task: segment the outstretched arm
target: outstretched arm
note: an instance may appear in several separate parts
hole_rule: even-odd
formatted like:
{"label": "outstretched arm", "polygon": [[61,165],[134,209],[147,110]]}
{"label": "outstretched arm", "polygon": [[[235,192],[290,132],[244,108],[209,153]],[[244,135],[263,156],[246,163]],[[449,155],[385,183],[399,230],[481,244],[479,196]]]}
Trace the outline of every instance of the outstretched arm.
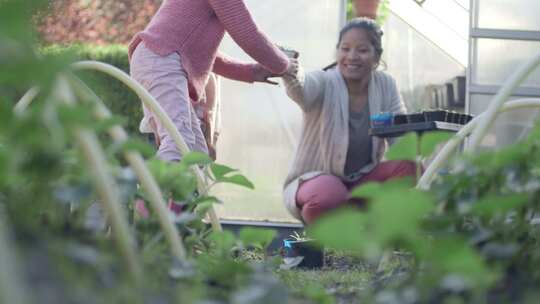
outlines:
{"label": "outstretched arm", "polygon": [[220,75],[230,79],[247,82],[254,82],[254,72],[257,64],[251,63],[242,62],[234,59],[222,53],[218,52],[214,64],[213,68],[213,72]]}
{"label": "outstretched arm", "polygon": [[275,74],[280,75],[286,71],[288,66],[288,59],[257,27],[243,0],[208,0],[217,17],[223,25],[225,29],[236,43],[251,57],[269,71]]}
{"label": "outstretched arm", "polygon": [[324,96],[325,82],[324,71],[318,71],[305,74],[299,63],[296,59],[291,59],[291,72],[283,75],[283,79],[286,89],[287,95],[301,107],[304,112],[308,112],[317,104],[322,103]]}
{"label": "outstretched arm", "polygon": [[267,70],[259,64],[253,63],[247,63],[236,60],[222,53],[218,52],[213,68],[213,72],[220,75],[230,79],[252,83],[253,82],[265,82],[275,84],[277,84],[266,79],[273,76],[275,75]]}

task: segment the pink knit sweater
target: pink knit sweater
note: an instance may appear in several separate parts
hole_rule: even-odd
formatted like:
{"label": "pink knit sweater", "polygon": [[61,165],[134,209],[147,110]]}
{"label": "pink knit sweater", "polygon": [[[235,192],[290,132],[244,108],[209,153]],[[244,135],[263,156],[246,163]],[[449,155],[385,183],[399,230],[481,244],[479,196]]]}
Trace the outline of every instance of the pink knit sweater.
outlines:
{"label": "pink knit sweater", "polygon": [[[142,40],[147,47],[156,53],[163,56],[176,52],[180,55],[183,67],[187,71],[190,90],[190,95],[193,100],[199,100],[210,71],[232,79],[249,82],[254,82],[254,70],[264,68],[276,74],[281,74],[286,71],[288,64],[288,59],[256,26],[243,0],[164,0],[158,11],[144,31],[140,32],[134,37],[129,46],[129,57]],[[241,63],[228,58],[217,51],[226,30],[234,41],[249,55],[260,64]]]}

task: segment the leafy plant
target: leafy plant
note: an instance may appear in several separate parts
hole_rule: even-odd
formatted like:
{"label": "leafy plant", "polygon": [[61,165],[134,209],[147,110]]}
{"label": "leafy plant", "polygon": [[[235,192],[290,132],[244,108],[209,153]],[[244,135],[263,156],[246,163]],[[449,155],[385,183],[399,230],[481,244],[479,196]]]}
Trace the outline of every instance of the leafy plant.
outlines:
{"label": "leafy plant", "polygon": [[[390,12],[389,6],[390,2],[390,0],[381,0],[381,2],[378,9],[376,22],[380,25],[382,26],[384,24],[388,17]],[[348,0],[346,6],[347,16],[347,20],[353,19],[354,15],[352,0]]]}
{"label": "leafy plant", "polygon": [[[337,249],[352,250],[367,258],[376,258],[383,252],[397,248],[412,253],[415,261],[412,267],[397,279],[375,285],[374,300],[383,295],[391,303],[404,303],[405,292],[411,294],[410,303],[428,301],[460,300],[465,302],[502,301],[521,301],[526,298],[534,297],[534,288],[540,283],[537,268],[538,227],[533,223],[538,210],[540,184],[538,170],[540,163],[538,150],[540,146],[537,127],[526,141],[499,151],[484,152],[479,155],[469,155],[457,160],[452,173],[441,178],[430,193],[412,189],[412,185],[402,181],[363,185],[352,192],[352,196],[369,199],[368,211],[343,210],[323,219],[311,228],[311,234],[327,245]],[[404,137],[388,154],[394,159],[414,159],[418,145],[413,135]],[[428,155],[439,142],[448,138],[434,133],[420,148],[421,155]]]}
{"label": "leafy plant", "polygon": [[295,241],[305,241],[310,240],[312,239],[308,237],[306,231],[304,231],[300,234],[296,231],[294,231],[293,234],[289,235],[289,238]]}
{"label": "leafy plant", "polygon": [[[236,170],[223,165],[215,164],[206,156],[199,153],[187,154],[179,164],[167,164],[154,160],[148,162],[164,191],[162,200],[177,199],[187,204],[188,210],[177,216],[170,214],[176,234],[180,233],[186,248],[186,256],[171,253],[165,241],[169,239],[158,212],[152,209],[147,219],[139,219],[120,212],[114,214],[109,208],[134,210],[135,198],[152,199],[148,188],[136,185],[147,185],[123,165],[128,162],[131,166],[138,150],[148,150],[148,145],[121,139],[126,136],[117,127],[122,120],[105,113],[101,104],[70,76],[68,65],[71,58],[57,54],[44,58],[38,55],[31,33],[30,17],[37,8],[37,2],[8,0],[0,2],[0,61],[6,68],[0,71],[0,85],[4,88],[39,86],[41,90],[29,108],[14,112],[12,108],[18,98],[8,94],[1,97],[0,110],[0,208],[4,210],[14,237],[1,242],[0,257],[9,256],[12,247],[18,249],[22,263],[20,283],[14,279],[15,288],[8,288],[3,275],[0,281],[3,299],[17,299],[16,290],[33,290],[31,297],[43,299],[43,303],[73,302],[90,303],[117,302],[162,302],[190,302],[207,299],[229,299],[238,303],[286,301],[287,294],[270,274],[267,266],[255,266],[235,256],[236,247],[253,246],[264,249],[276,232],[243,230],[239,239],[227,232],[212,232],[204,220],[208,207],[221,201],[209,194],[210,187],[218,183],[227,183],[253,188],[253,184]],[[211,185],[197,192],[196,179],[190,167],[202,167]],[[89,223],[91,211],[101,204],[107,215],[96,215],[106,224],[102,226]],[[5,269],[9,259],[0,259],[0,268]],[[106,135],[112,129],[113,141]],[[107,205],[103,202],[110,199],[114,205]],[[135,273],[133,281],[127,274]],[[121,244],[120,251],[114,244]],[[127,161],[120,159],[126,154]]]}

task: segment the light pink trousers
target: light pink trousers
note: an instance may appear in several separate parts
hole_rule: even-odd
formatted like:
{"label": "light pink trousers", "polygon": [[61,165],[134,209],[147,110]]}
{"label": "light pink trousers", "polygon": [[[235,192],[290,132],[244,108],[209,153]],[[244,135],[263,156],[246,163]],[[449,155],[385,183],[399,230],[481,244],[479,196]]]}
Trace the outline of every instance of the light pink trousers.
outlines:
{"label": "light pink trousers", "polygon": [[[154,97],[174,123],[190,150],[202,152],[207,154],[208,150],[204,136],[201,130],[201,124],[189,97],[187,74],[183,68],[180,57],[177,53],[172,53],[166,56],[160,56],[149,49],[141,42],[133,53],[130,65],[130,75],[138,82]],[[152,130],[160,140],[157,156],[160,160],[171,161],[181,161],[181,155],[168,132],[147,108],[143,106],[145,118],[142,120],[148,122]]]}

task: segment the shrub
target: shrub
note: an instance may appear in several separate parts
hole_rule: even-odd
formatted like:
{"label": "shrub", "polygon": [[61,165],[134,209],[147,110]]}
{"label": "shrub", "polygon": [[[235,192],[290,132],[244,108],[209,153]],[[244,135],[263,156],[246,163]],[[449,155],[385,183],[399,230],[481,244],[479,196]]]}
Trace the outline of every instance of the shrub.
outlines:
{"label": "shrub", "polygon": [[[138,134],[138,124],[142,116],[142,108],[139,98],[123,84],[116,80],[100,72],[86,71],[77,73],[95,92],[105,103],[110,110],[116,115],[125,117],[127,122],[125,126],[129,133],[134,134]],[[43,48],[39,51],[44,55],[62,56],[69,55],[74,61],[83,60],[94,60],[104,62],[112,65],[129,74],[129,64],[127,52],[127,48],[122,45],[112,45],[102,46],[82,45],[60,46],[56,45]],[[0,86],[0,96],[2,96],[7,100],[18,100],[28,88],[20,86]]]}
{"label": "shrub", "polygon": [[[98,72],[85,71],[80,74],[83,79],[96,93],[105,103],[110,110],[116,115],[122,116],[127,119],[127,125],[125,126],[130,133],[138,133],[138,124],[142,116],[142,108],[139,98],[123,84],[113,78]],[[73,45],[68,47],[54,46],[50,46],[43,49],[44,54],[59,54],[71,53],[75,56],[77,60],[94,60],[110,64],[129,74],[129,64],[127,52],[127,47],[120,45],[94,46],[90,45]]]}

